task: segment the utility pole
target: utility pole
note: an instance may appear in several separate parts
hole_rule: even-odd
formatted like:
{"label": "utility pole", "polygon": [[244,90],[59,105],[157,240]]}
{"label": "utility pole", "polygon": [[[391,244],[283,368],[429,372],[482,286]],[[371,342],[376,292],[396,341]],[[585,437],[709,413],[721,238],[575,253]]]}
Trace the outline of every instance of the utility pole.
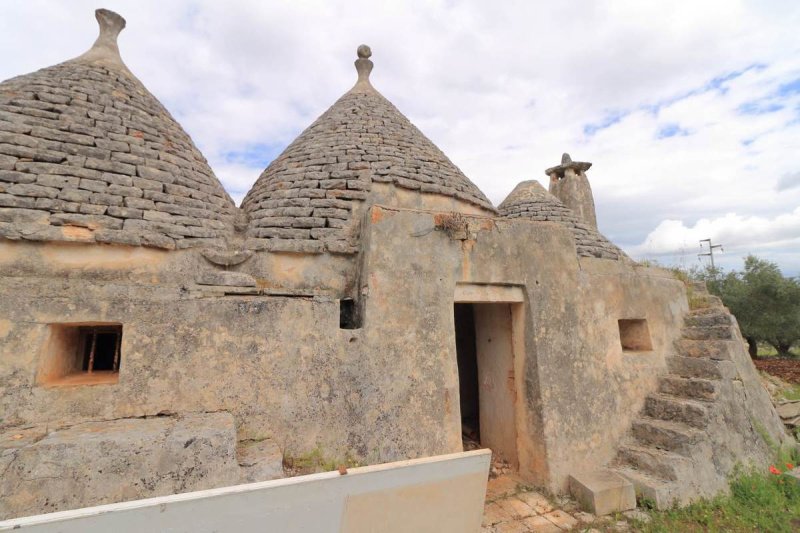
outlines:
{"label": "utility pole", "polygon": [[714,249],[718,248],[721,252],[724,251],[722,244],[712,244],[712,240],[710,238],[708,239],[699,240],[701,249],[703,248],[703,243],[706,242],[708,243],[709,251],[705,253],[699,253],[697,257],[705,256],[709,256],[711,264],[712,269],[715,269],[714,256]]}

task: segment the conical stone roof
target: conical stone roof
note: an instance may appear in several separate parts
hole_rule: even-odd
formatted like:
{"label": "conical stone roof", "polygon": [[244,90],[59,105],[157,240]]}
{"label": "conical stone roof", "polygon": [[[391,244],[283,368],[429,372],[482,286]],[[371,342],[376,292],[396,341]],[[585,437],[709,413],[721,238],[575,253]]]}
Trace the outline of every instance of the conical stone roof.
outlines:
{"label": "conical stone roof", "polygon": [[262,239],[305,241],[305,249],[312,251],[324,246],[331,251],[347,251],[352,237],[354,211],[359,203],[369,199],[373,183],[388,183],[404,189],[447,196],[491,213],[496,211],[483,193],[418,129],[391,103],[369,84],[369,73],[372,68],[369,48],[362,44],[356,65],[359,75],[358,82],[286,148],[284,152],[266,168],[244,199],[242,207],[250,216],[249,236]]}
{"label": "conical stone roof", "polygon": [[95,241],[170,248],[221,244],[221,238],[231,230],[235,206],[192,141],[170,114],[127,68],[119,56],[116,37],[126,24],[123,18],[109,10],[96,10],[101,34],[91,49],[78,58],[0,83],[0,236],[10,239]]}
{"label": "conical stone roof", "polygon": [[559,223],[570,230],[574,238],[578,255],[585,257],[593,257],[616,260],[627,257],[625,253],[592,227],[580,221],[577,215],[552,195],[536,180],[520,182],[504,201],[500,205],[498,209],[501,215],[506,218],[525,218],[537,221],[549,221]]}

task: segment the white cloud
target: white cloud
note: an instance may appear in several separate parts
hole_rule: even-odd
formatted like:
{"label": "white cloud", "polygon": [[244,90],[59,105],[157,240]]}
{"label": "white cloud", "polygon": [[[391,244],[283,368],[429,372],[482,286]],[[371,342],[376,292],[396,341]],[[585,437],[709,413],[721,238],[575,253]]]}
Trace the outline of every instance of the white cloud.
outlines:
{"label": "white cloud", "polygon": [[[775,220],[794,215],[800,202],[795,155],[800,147],[800,92],[780,89],[800,77],[800,47],[796,35],[800,12],[796,2],[732,0],[676,1],[663,4],[626,0],[605,0],[577,4],[561,2],[498,2],[433,0],[416,2],[326,1],[202,1],[105,0],[106,7],[119,11],[129,22],[119,41],[126,63],[188,130],[230,192],[240,198],[278,148],[286,145],[354,83],[355,47],[364,41],[373,47],[373,83],[454,160],[496,204],[522,179],[538,178],[568,150],[574,159],[594,162],[591,174],[601,229],[628,250],[641,250],[647,237],[690,232],[715,231],[738,220]],[[94,1],[4,0],[0,6],[0,80],[80,55],[95,39]],[[764,229],[770,253],[800,273],[800,259],[792,259],[792,241]],[[609,117],[620,119],[589,135],[584,127],[608,122]]]}
{"label": "white cloud", "polygon": [[776,188],[778,192],[798,187],[800,187],[800,171],[797,172],[784,174],[780,179],[777,184]]}
{"label": "white cloud", "polygon": [[642,244],[631,248],[631,252],[642,255],[649,254],[653,255],[673,253],[686,248],[696,249],[700,240],[710,238],[717,243],[724,243],[730,251],[739,250],[754,250],[788,246],[800,248],[800,206],[792,212],[778,215],[773,218],[754,216],[743,216],[732,213],[713,219],[701,219],[691,226],[686,226],[681,220],[664,220],[647,236]]}

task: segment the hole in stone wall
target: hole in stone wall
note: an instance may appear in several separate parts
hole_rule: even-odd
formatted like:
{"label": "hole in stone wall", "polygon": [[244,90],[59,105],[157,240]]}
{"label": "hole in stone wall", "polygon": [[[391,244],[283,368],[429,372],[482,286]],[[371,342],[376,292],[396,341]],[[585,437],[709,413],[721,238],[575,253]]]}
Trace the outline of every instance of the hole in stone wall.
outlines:
{"label": "hole in stone wall", "polygon": [[71,385],[109,383],[117,382],[121,359],[122,325],[116,324],[49,324],[50,335],[46,344],[37,376],[37,383],[45,385]]}
{"label": "hole in stone wall", "polygon": [[340,310],[339,325],[340,329],[357,329],[361,328],[361,322],[359,313],[355,301],[350,298],[344,298],[340,300]]}
{"label": "hole in stone wall", "polygon": [[628,351],[651,351],[653,348],[648,326],[646,319],[618,319],[620,339],[623,350]]}

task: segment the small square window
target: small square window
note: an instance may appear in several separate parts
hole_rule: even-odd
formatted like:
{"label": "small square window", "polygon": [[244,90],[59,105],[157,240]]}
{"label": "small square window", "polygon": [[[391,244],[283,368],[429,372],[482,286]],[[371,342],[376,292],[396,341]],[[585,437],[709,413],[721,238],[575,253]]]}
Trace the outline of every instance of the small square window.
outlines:
{"label": "small square window", "polygon": [[361,319],[356,302],[350,298],[344,298],[340,300],[340,306],[339,325],[340,329],[361,329]]}
{"label": "small square window", "polygon": [[646,319],[620,319],[618,322],[620,339],[623,351],[651,351],[653,348],[648,326]]}
{"label": "small square window", "polygon": [[49,338],[45,348],[37,376],[37,383],[48,386],[117,383],[121,359],[122,325],[116,324],[51,324]]}

